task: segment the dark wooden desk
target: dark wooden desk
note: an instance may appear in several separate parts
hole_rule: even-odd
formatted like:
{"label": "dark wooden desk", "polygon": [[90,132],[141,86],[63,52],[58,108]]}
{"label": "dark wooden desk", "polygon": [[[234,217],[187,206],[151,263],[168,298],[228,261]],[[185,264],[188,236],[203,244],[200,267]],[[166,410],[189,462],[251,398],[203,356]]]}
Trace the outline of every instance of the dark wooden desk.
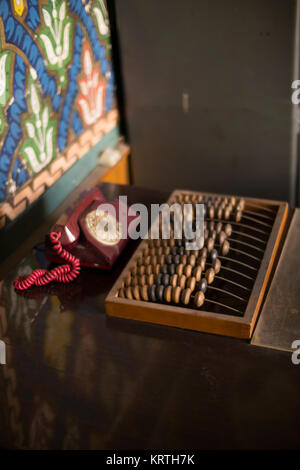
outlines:
{"label": "dark wooden desk", "polygon": [[[41,247],[34,249],[2,283],[0,309],[0,339],[6,342],[7,364],[0,367],[0,446],[12,448],[123,449],[129,448],[158,449],[299,448],[300,390],[300,366],[292,365],[290,353],[253,346],[246,341],[106,317],[104,307],[104,300],[108,291],[139,242],[131,242],[114,270],[110,273],[87,269],[83,270],[80,278],[71,285],[64,285],[44,291],[35,298],[28,298],[15,294],[11,279],[17,274],[28,272],[39,265],[46,265]],[[132,187],[103,184],[103,190],[110,199],[122,193],[128,195],[128,202],[160,203],[166,200],[167,194]]]}

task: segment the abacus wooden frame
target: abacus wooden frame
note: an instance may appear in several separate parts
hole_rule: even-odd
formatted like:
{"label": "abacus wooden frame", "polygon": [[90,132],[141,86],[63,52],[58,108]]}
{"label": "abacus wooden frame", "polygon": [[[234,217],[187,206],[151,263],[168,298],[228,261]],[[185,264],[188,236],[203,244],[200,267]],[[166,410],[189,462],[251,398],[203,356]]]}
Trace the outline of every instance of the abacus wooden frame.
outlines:
{"label": "abacus wooden frame", "polygon": [[[261,263],[243,317],[200,310],[158,303],[134,300],[117,297],[117,293],[123,281],[135,264],[137,259],[147,245],[147,239],[141,242],[108,294],[105,300],[105,307],[107,315],[123,318],[198,331],[246,339],[251,338],[260,309],[269,281],[275,259],[284,230],[288,214],[288,203],[279,201],[251,198],[245,198],[245,202],[249,201],[261,206],[270,205],[279,207],[277,212]],[[174,190],[166,202],[170,204],[179,193],[195,195],[230,197],[228,195],[181,190]]]}

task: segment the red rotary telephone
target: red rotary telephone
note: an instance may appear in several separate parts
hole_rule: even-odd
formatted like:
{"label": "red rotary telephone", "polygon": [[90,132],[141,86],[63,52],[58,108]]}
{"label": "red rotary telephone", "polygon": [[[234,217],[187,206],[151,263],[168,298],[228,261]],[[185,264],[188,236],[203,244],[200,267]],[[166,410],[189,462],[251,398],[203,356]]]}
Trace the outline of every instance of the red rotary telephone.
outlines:
{"label": "red rotary telephone", "polygon": [[[53,281],[62,282],[70,282],[77,277],[80,271],[80,266],[85,266],[103,269],[111,269],[116,260],[129,241],[130,235],[128,229],[134,219],[136,227],[139,222],[139,214],[129,215],[129,207],[118,200],[111,202],[107,201],[100,190],[96,188],[89,193],[81,194],[80,199],[84,198],[77,206],[73,212],[64,214],[45,239],[46,257],[49,261],[60,263],[65,261],[68,263],[50,270],[37,269],[27,277],[18,277],[14,282],[15,289],[26,290],[33,285],[41,286]],[[108,228],[113,227],[113,232]]]}

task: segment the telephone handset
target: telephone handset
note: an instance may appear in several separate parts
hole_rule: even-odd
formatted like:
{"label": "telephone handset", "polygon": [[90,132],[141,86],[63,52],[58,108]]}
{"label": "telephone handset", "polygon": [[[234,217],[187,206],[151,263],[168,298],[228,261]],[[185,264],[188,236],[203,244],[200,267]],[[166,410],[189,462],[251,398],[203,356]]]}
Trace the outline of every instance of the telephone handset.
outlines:
{"label": "telephone handset", "polygon": [[119,200],[108,202],[100,190],[96,188],[88,193],[82,193],[78,205],[67,210],[55,225],[50,233],[45,236],[46,259],[59,263],[69,263],[57,267],[49,271],[40,269],[35,271],[26,278],[20,277],[15,280],[14,287],[23,291],[33,285],[45,285],[52,281],[65,282],[70,282],[78,276],[81,266],[86,266],[107,269],[111,269],[116,260],[129,241],[129,235],[128,228],[133,220],[135,220],[135,227],[139,222],[139,214],[129,215],[129,207]]}

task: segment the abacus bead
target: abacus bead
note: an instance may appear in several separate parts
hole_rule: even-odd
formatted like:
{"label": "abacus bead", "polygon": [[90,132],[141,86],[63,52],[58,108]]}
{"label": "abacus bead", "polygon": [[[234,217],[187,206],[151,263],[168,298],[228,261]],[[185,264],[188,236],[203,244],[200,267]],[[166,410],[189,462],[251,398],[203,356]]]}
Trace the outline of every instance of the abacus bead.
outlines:
{"label": "abacus bead", "polygon": [[213,262],[218,256],[218,251],[215,249],[213,249],[210,253],[210,257]]}
{"label": "abacus bead", "polygon": [[148,257],[149,255],[150,259],[150,264],[151,262],[152,255],[153,256],[157,255],[156,254],[156,250],[157,249],[153,248],[151,249],[150,249]]}
{"label": "abacus bead", "polygon": [[172,288],[172,299],[174,303],[179,303],[181,291],[181,288],[178,286]]}
{"label": "abacus bead", "polygon": [[240,222],[242,218],[242,211],[237,211],[235,215],[235,220],[236,222]]}
{"label": "abacus bead", "polygon": [[180,256],[178,255],[176,255],[173,260],[174,264],[176,265],[180,264]]}
{"label": "abacus bead", "polygon": [[196,284],[196,279],[195,277],[191,277],[187,280],[186,285],[187,287],[191,289],[192,292],[195,288]]}
{"label": "abacus bead", "polygon": [[178,279],[178,275],[176,274],[175,274],[171,277],[170,282],[171,286],[175,287],[177,284]]}
{"label": "abacus bead", "polygon": [[222,230],[223,224],[220,222],[219,221],[216,227],[216,231],[218,235]]}
{"label": "abacus bead", "polygon": [[183,290],[181,294],[181,302],[185,305],[187,305],[189,303],[191,294],[191,289],[187,288]]}
{"label": "abacus bead", "polygon": [[180,288],[184,288],[186,283],[186,276],[184,275],[182,275],[178,277],[178,285]]}
{"label": "abacus bead", "polygon": [[211,237],[214,241],[216,238],[217,234],[215,230],[211,230],[213,231],[210,231],[210,239]]}
{"label": "abacus bead", "polygon": [[176,272],[178,275],[182,275],[184,267],[185,266],[181,263],[179,264],[178,264],[176,268]]}
{"label": "abacus bead", "polygon": [[139,278],[136,276],[134,276],[133,278],[132,276],[131,285],[134,286],[138,285],[139,281]]}
{"label": "abacus bead", "polygon": [[186,263],[187,265],[187,255],[183,255],[182,257],[181,255],[181,263],[185,265]]}
{"label": "abacus bead", "polygon": [[148,256],[150,252],[150,250],[149,246],[146,246],[143,251],[143,253],[144,257]]}
{"label": "abacus bead", "polygon": [[127,299],[131,299],[132,300],[133,298],[132,291],[131,287],[127,287],[125,290],[125,294]]}
{"label": "abacus bead", "polygon": [[133,287],[132,293],[133,291],[133,296],[136,300],[140,300],[140,295],[139,286],[135,285],[137,286]]}
{"label": "abacus bead", "polygon": [[201,267],[202,270],[204,270],[206,265],[206,257],[200,257],[202,258],[198,258],[197,263],[197,265]]}
{"label": "abacus bead", "polygon": [[209,208],[208,214],[210,218],[214,218],[215,213],[215,209],[213,205]]}
{"label": "abacus bead", "polygon": [[221,266],[221,262],[219,258],[217,258],[212,262],[212,266],[216,274],[218,274],[220,272]]}
{"label": "abacus bead", "polygon": [[232,196],[230,199],[230,203],[233,205],[237,204],[236,203],[236,198]]}
{"label": "abacus bead", "polygon": [[146,285],[140,287],[140,293],[141,297],[144,301],[148,301],[149,300],[148,291],[148,286]]}
{"label": "abacus bead", "polygon": [[204,278],[202,278],[199,283],[199,289],[204,293],[206,292],[207,288],[207,284],[208,284],[206,279]]}
{"label": "abacus bead", "polygon": [[153,284],[155,279],[154,274],[150,274],[149,276],[148,274],[147,281],[148,286],[154,285]]}
{"label": "abacus bead", "polygon": [[177,254],[180,256],[184,255],[184,253],[185,251],[183,246],[180,246],[177,251]]}
{"label": "abacus bead", "polygon": [[160,273],[156,275],[155,279],[155,283],[158,285],[160,285],[162,282],[162,274]]}
{"label": "abacus bead", "polygon": [[158,257],[158,264],[162,265],[165,264],[165,259],[166,259],[165,255],[162,255]]}
{"label": "abacus bead", "polygon": [[227,207],[224,212],[224,219],[227,220],[230,218],[231,212],[232,211],[230,207]]}
{"label": "abacus bead", "polygon": [[172,299],[172,288],[170,285],[166,287],[164,291],[164,300],[168,303],[170,303]]}
{"label": "abacus bead", "polygon": [[157,247],[161,246],[161,240],[159,239],[155,239],[154,242],[154,246]]}
{"label": "abacus bead", "polygon": [[195,254],[191,254],[188,258],[188,263],[193,267],[195,266],[196,262],[196,258]]}
{"label": "abacus bead", "polygon": [[175,247],[173,248],[172,248],[171,252],[172,256],[176,256],[178,251],[176,247]]}
{"label": "abacus bead", "polygon": [[188,277],[190,277],[192,273],[192,267],[191,265],[187,265],[185,266],[183,271],[185,276]]}
{"label": "abacus bead", "polygon": [[203,305],[205,298],[204,294],[202,290],[201,290],[197,292],[194,297],[194,305],[197,307],[201,307]]}
{"label": "abacus bead", "polygon": [[210,268],[206,271],[205,276],[206,279],[209,285],[210,284],[214,281],[215,276],[215,272],[213,268]]}
{"label": "abacus bead", "polygon": [[175,264],[171,264],[169,265],[168,266],[168,273],[171,275],[175,274],[176,270]]}
{"label": "abacus bead", "polygon": [[213,231],[215,227],[215,225],[214,221],[210,221],[208,225],[208,229],[211,231]]}
{"label": "abacus bead", "polygon": [[156,275],[160,272],[161,266],[160,264],[156,264],[153,268],[153,273]]}
{"label": "abacus bead", "polygon": [[147,279],[145,275],[142,275],[139,279],[139,285],[142,286],[146,284],[147,283]]}
{"label": "abacus bead", "polygon": [[201,279],[202,271],[202,270],[201,266],[196,266],[193,270],[193,276],[195,277],[197,282]]}
{"label": "abacus bead", "polygon": [[149,299],[154,302],[156,301],[156,285],[154,284],[150,286],[148,290]]}
{"label": "abacus bead", "polygon": [[168,247],[168,240],[167,239],[163,239],[162,241],[162,245],[164,248]]}
{"label": "abacus bead", "polygon": [[126,279],[125,282],[125,286],[129,287],[131,284],[132,276],[129,274]]}
{"label": "abacus bead", "polygon": [[151,264],[147,264],[149,265],[147,267],[146,265],[145,274],[150,275],[148,274],[152,274],[152,269],[153,269]]}
{"label": "abacus bead", "polygon": [[238,203],[238,208],[240,208],[240,210],[244,210],[245,206],[245,200],[242,198],[241,198]]}
{"label": "abacus bead", "polygon": [[205,229],[204,232],[204,238],[206,241],[209,236],[209,232],[208,229]]}
{"label": "abacus bead", "polygon": [[151,256],[149,255],[150,256],[146,256],[144,259],[144,265],[149,265],[151,262]]}
{"label": "abacus bead", "polygon": [[227,236],[230,237],[232,233],[232,228],[231,224],[227,223],[224,228],[224,230]]}
{"label": "abacus bead", "polygon": [[206,247],[203,247],[200,251],[200,255],[201,257],[204,256],[206,257],[207,256],[207,252],[208,252]]}
{"label": "abacus bead", "polygon": [[156,266],[154,265],[158,264],[158,260],[157,256],[152,256],[151,258],[151,262],[152,266]]}
{"label": "abacus bead", "polygon": [[160,247],[156,249],[156,254],[157,256],[161,256],[162,254],[166,254],[165,251],[167,248],[164,248],[160,246]]}
{"label": "abacus bead", "polygon": [[220,206],[217,212],[217,217],[218,219],[222,219],[223,213],[223,208],[221,207]]}
{"label": "abacus bead", "polygon": [[219,234],[219,244],[222,245],[225,240],[226,240],[227,236],[225,232],[223,231],[222,230]]}
{"label": "abacus bead", "polygon": [[157,300],[161,302],[163,301],[164,287],[163,285],[160,285],[156,287],[156,294]]}
{"label": "abacus bead", "polygon": [[211,238],[209,238],[207,242],[207,248],[209,252],[213,249],[214,245],[214,240]]}
{"label": "abacus bead", "polygon": [[230,245],[228,241],[226,239],[222,245],[222,255],[225,256],[227,255],[230,249]]}
{"label": "abacus bead", "polygon": [[173,263],[173,259],[172,255],[168,255],[167,257],[166,255],[165,261],[168,265]]}
{"label": "abacus bead", "polygon": [[161,268],[161,273],[163,274],[167,274],[168,272],[168,265],[163,265]]}
{"label": "abacus bead", "polygon": [[125,295],[124,288],[120,288],[118,292],[118,297],[125,298],[123,297],[127,297]]}
{"label": "abacus bead", "polygon": [[162,278],[162,283],[164,286],[168,286],[170,282],[170,278],[169,274],[164,274]]}
{"label": "abacus bead", "polygon": [[146,267],[143,265],[142,265],[138,267],[138,273],[139,275],[143,275],[145,273]]}
{"label": "abacus bead", "polygon": [[181,239],[176,239],[176,244],[178,247],[182,247],[183,242],[182,241]]}
{"label": "abacus bead", "polygon": [[[172,238],[171,237],[169,241],[168,239],[169,245],[171,248],[175,247],[176,243],[174,239]],[[173,232],[174,231],[170,231],[170,235],[172,236]]]}

